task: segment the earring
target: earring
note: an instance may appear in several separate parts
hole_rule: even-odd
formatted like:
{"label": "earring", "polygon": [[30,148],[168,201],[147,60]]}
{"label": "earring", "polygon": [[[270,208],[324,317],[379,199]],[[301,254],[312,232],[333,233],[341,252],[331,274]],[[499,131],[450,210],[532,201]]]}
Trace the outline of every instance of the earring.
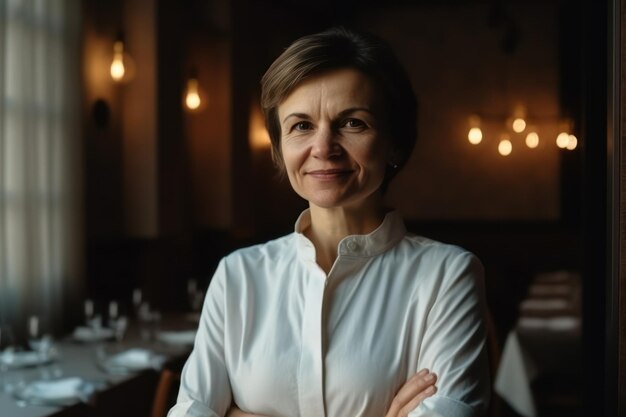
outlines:
{"label": "earring", "polygon": [[389,161],[388,164],[392,169],[397,169],[399,165],[394,162]]}

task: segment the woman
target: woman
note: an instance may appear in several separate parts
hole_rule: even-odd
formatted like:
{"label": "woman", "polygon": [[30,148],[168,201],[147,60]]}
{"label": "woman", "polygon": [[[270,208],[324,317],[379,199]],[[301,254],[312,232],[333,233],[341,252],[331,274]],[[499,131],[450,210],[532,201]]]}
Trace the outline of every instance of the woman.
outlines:
{"label": "woman", "polygon": [[297,40],[272,65],[262,79],[262,100],[276,163],[309,207],[297,220],[294,233],[264,244],[236,251],[221,261],[209,288],[193,352],[184,367],[177,405],[170,412],[169,416],[239,416],[244,415],[327,417],[382,416],[479,416],[485,412],[489,389],[485,339],[482,269],[478,259],[462,249],[408,234],[398,213],[383,206],[383,194],[388,184],[407,161],[416,137],[416,103],[408,78],[386,44],[372,37],[336,28]]}

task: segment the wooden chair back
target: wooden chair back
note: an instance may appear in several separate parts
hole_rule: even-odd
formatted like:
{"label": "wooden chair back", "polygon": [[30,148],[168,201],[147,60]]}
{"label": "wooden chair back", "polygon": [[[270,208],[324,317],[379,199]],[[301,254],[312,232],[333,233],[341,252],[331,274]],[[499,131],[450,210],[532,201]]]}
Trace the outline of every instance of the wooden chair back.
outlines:
{"label": "wooden chair back", "polygon": [[164,369],[161,373],[153,402],[152,412],[151,417],[166,417],[168,411],[174,403],[178,390],[180,379],[180,374],[168,369]]}

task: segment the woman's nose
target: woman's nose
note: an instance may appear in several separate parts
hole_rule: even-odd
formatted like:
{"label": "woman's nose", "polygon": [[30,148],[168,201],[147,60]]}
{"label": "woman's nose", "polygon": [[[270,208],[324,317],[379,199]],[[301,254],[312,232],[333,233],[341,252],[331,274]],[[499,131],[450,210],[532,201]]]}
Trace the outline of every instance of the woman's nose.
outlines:
{"label": "woman's nose", "polygon": [[341,155],[342,149],[337,140],[338,138],[335,132],[331,128],[323,127],[318,129],[313,138],[311,153],[315,158],[327,159]]}

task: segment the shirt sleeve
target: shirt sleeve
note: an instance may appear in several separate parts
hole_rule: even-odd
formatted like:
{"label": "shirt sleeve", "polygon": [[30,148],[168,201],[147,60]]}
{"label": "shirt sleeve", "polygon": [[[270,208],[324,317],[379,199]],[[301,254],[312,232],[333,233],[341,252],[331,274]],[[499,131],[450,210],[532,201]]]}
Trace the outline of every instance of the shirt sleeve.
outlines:
{"label": "shirt sleeve", "polygon": [[221,417],[225,415],[231,406],[232,395],[225,358],[224,343],[225,336],[224,317],[225,291],[226,273],[223,259],[218,266],[207,292],[193,349],[183,369],[177,402],[169,412],[167,417]]}
{"label": "shirt sleeve", "polygon": [[408,415],[411,417],[422,417],[434,415],[445,417],[476,417],[485,415],[489,398],[490,389],[486,337],[486,305],[484,295],[484,272],[480,261],[469,252],[462,252],[444,263],[442,282],[427,319],[427,325],[418,362],[418,369],[427,368],[437,374],[437,393],[425,400]]}

